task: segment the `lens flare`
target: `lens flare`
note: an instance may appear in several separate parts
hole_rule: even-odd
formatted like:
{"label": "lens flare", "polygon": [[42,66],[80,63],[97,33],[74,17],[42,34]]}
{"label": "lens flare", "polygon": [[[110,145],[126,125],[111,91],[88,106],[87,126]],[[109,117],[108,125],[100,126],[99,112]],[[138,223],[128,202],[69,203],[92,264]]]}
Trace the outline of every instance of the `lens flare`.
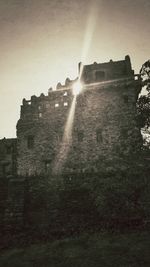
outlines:
{"label": "lens flare", "polygon": [[73,85],[73,95],[76,96],[81,92],[82,88],[82,84],[78,81]]}

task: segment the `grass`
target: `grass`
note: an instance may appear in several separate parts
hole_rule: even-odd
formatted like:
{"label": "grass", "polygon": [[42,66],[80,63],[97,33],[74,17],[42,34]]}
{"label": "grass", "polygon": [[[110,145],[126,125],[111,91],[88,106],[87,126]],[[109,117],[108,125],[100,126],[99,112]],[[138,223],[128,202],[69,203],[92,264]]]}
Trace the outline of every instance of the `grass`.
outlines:
{"label": "grass", "polygon": [[69,238],[52,242],[41,244],[32,245],[28,247],[24,248],[16,248],[3,251],[0,254],[0,267],[102,267],[146,267],[150,266],[150,252],[149,254],[150,243],[149,232],[135,232],[137,233],[119,234],[109,233],[85,234],[75,238]]}

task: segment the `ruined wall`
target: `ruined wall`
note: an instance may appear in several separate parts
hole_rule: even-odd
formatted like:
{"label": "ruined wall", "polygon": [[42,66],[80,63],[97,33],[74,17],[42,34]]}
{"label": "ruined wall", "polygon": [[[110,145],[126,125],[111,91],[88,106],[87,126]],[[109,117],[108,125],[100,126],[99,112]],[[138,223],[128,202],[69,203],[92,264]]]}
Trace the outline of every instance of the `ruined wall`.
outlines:
{"label": "ruined wall", "polygon": [[[6,230],[15,229],[19,229],[24,226],[40,228],[51,225],[57,231],[62,224],[66,225],[70,219],[70,226],[80,224],[80,219],[85,211],[83,221],[86,222],[89,215],[92,219],[94,215],[89,213],[89,207],[92,202],[92,196],[88,194],[90,186],[87,188],[82,185],[88,183],[92,177],[99,177],[105,161],[105,166],[116,158],[118,163],[121,158],[128,157],[132,153],[137,151],[141,139],[140,130],[137,126],[136,121],[136,101],[141,88],[141,81],[138,76],[134,76],[129,57],[126,57],[124,61],[113,62],[83,66],[79,65],[79,76],[82,83],[82,89],[78,95],[74,95],[73,90],[74,86],[78,79],[72,81],[67,78],[64,86],[58,83],[56,90],[50,89],[48,95],[41,94],[40,97],[32,96],[30,100],[23,99],[21,109],[20,118],[17,124],[17,139],[5,139],[0,140],[0,180],[1,187],[0,198],[0,219],[1,229],[5,225]],[[91,211],[97,214],[92,205]],[[72,214],[72,207],[76,211]]]}
{"label": "ruined wall", "polygon": [[17,153],[17,139],[15,138],[7,138],[9,139],[4,138],[0,140],[0,179],[1,177],[3,178],[8,176],[13,175],[16,173],[16,169]]}
{"label": "ruined wall", "polygon": [[[56,91],[50,91],[47,96],[41,95],[40,97],[32,96],[30,102],[24,99],[21,108],[21,116],[17,126],[18,150],[18,174],[24,176],[40,174],[57,174],[57,172],[85,172],[92,168],[96,171],[100,169],[102,159],[112,159],[115,155],[119,157],[130,154],[136,147],[140,138],[140,132],[136,125],[136,100],[141,87],[140,79],[135,80],[134,73],[131,67],[129,56],[124,61],[114,62],[84,66],[81,78],[82,82],[82,89],[80,94],[75,97],[72,90],[74,82],[67,79],[65,85],[58,84]],[[92,83],[87,82],[85,72],[90,78]]]}
{"label": "ruined wall", "polygon": [[9,189],[8,190],[9,184],[9,179],[13,177],[13,175],[15,175],[17,171],[16,169],[17,153],[17,139],[13,138],[12,139],[10,138],[8,139],[4,138],[0,140],[0,235],[3,231],[3,229],[5,225],[5,214],[8,203],[8,199]]}

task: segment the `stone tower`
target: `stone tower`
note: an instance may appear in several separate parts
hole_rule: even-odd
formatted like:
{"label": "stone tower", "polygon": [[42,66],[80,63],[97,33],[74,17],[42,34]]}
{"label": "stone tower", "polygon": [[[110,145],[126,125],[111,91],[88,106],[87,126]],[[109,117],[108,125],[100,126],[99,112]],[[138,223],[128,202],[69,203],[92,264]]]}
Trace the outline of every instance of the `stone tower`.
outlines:
{"label": "stone tower", "polygon": [[137,145],[136,141],[140,136],[140,131],[136,124],[136,101],[141,88],[141,82],[132,69],[129,56],[125,56],[125,60],[114,62],[112,61],[100,64],[96,63],[84,66],[79,63],[79,76],[82,87],[79,94],[74,96],[73,89],[78,79],[72,81],[67,78],[65,85],[58,84],[56,90],[49,90],[48,95],[41,94],[41,97],[32,96],[30,101],[23,99],[20,118],[17,124],[18,154],[17,163],[18,175],[24,176],[28,176],[40,174],[48,174],[76,172],[85,172],[91,169],[97,170],[100,169],[102,159],[112,159],[114,155],[123,157],[135,150]]}

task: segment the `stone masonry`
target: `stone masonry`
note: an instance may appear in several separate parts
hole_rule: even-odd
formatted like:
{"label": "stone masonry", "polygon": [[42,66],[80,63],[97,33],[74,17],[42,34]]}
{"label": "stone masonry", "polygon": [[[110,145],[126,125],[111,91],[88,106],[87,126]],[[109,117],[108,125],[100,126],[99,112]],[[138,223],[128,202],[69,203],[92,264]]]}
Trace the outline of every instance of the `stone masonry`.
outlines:
{"label": "stone masonry", "polygon": [[[134,74],[131,65],[129,56],[125,56],[125,60],[114,62],[112,61],[105,63],[86,65],[79,64],[79,77],[73,81],[67,78],[64,85],[57,84],[56,90],[49,89],[48,95],[41,94],[39,97],[32,96],[30,100],[23,99],[21,107],[20,119],[17,124],[17,139],[5,139],[0,140],[0,182],[1,186],[0,203],[0,223],[1,229],[5,228],[9,232],[11,228],[15,228],[19,229],[26,225],[30,225],[39,227],[52,224],[56,225],[55,213],[59,213],[58,211],[59,195],[63,194],[60,182],[71,177],[80,178],[88,176],[89,174],[96,175],[100,172],[103,165],[113,161],[115,157],[118,163],[121,158],[128,157],[132,153],[136,152],[140,145],[141,137],[140,130],[137,126],[136,117],[136,103],[141,87],[141,81],[140,76]],[[74,95],[74,88],[80,82],[81,86],[79,94]]]}
{"label": "stone masonry", "polygon": [[[64,86],[58,83],[56,90],[49,89],[48,95],[41,94],[41,97],[32,96],[30,101],[23,99],[20,118],[17,124],[17,133],[18,147],[17,166],[18,176],[24,176],[41,175],[53,174],[54,169],[60,173],[81,172],[86,172],[93,168],[96,172],[100,168],[102,159],[112,159],[115,155],[119,157],[129,154],[136,149],[137,144],[137,140],[141,138],[140,131],[136,124],[136,103],[141,87],[141,81],[139,77],[135,75],[132,69],[129,56],[125,56],[125,60],[115,62],[111,61],[107,63],[87,65],[79,64],[79,77],[73,81],[67,78]],[[80,93],[75,97],[73,93],[73,87],[79,78],[82,86]],[[68,122],[71,112],[73,113],[71,121]],[[69,134],[69,141],[65,138],[65,134]]]}
{"label": "stone masonry", "polygon": [[17,157],[17,139],[15,138],[4,138],[0,140],[0,177],[12,176],[12,175],[16,174],[16,170],[17,164],[16,165]]}

